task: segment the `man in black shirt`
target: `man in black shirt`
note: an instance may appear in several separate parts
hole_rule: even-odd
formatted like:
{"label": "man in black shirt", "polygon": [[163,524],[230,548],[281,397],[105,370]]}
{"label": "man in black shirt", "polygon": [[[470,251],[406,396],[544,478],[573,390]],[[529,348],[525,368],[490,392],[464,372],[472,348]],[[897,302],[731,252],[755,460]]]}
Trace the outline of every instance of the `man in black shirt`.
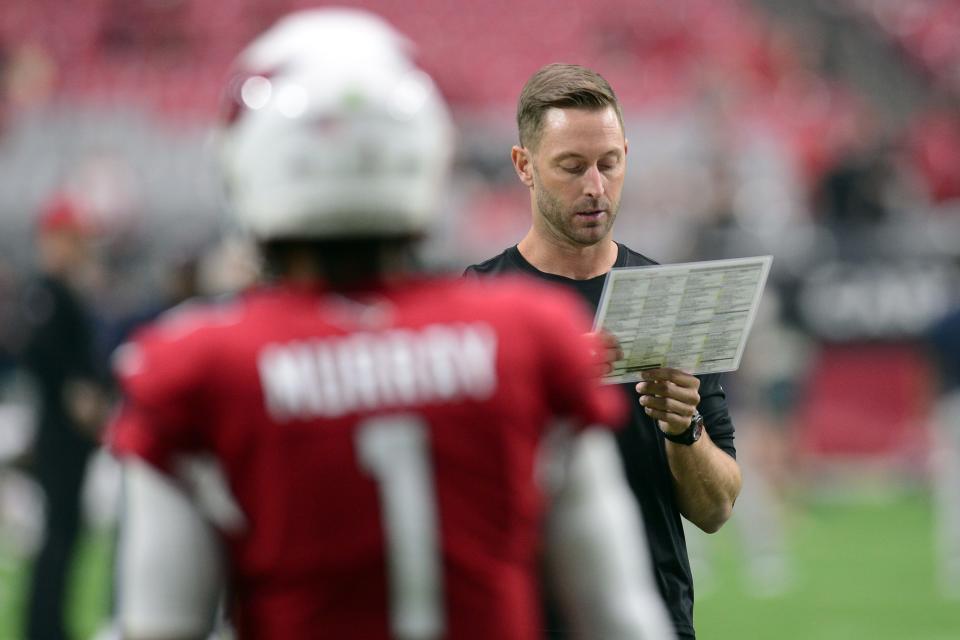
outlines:
{"label": "man in black shirt", "polygon": [[25,339],[19,356],[20,364],[31,376],[36,386],[38,405],[38,429],[32,452],[33,471],[47,501],[43,544],[34,563],[27,613],[26,636],[33,640],[58,640],[66,637],[64,606],[68,573],[81,523],[81,490],[89,457],[95,449],[97,431],[104,422],[108,410],[103,371],[95,352],[93,329],[85,305],[77,291],[76,281],[81,278],[89,259],[87,227],[76,207],[66,199],[57,198],[45,208],[37,232],[37,258],[41,273],[26,289],[22,308]]}
{"label": "man in black shirt", "polygon": [[[484,276],[508,273],[524,273],[574,289],[595,312],[607,272],[614,267],[653,265],[654,261],[614,241],[611,236],[624,178],[627,146],[620,107],[609,84],[595,72],[575,65],[551,64],[539,70],[527,83],[520,96],[517,118],[521,144],[512,148],[512,160],[520,181],[531,190],[532,226],[521,242],[488,261],[468,267],[466,273]],[[640,505],[647,530],[656,579],[681,638],[693,638],[693,585],[680,518],[681,514],[706,532],[716,532],[728,519],[741,486],[740,470],[735,458],[734,431],[723,390],[716,375],[696,377],[675,369],[664,368],[645,372],[643,383],[620,385],[634,407],[629,422],[619,433],[619,446],[630,485]]]}

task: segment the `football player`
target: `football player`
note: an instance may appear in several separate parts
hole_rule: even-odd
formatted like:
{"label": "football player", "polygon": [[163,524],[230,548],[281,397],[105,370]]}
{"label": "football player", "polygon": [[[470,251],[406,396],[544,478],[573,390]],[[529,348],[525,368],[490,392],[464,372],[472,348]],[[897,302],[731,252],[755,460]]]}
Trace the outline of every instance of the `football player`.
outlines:
{"label": "football player", "polygon": [[177,308],[141,332],[115,356],[125,399],[110,432],[111,447],[124,460],[125,486],[117,584],[119,629],[126,638],[199,638],[210,632],[224,590],[231,623],[240,638],[539,639],[539,594],[541,556],[585,638],[665,638],[673,632],[652,582],[638,515],[628,496],[615,445],[603,425],[617,423],[623,410],[618,392],[599,383],[601,364],[588,343],[589,319],[569,295],[528,282],[479,282],[416,275],[412,251],[435,217],[451,155],[452,121],[432,80],[411,62],[408,43],[381,19],[362,11],[325,9],[291,15],[253,42],[241,56],[229,90],[237,101],[220,135],[223,166],[232,214],[260,246],[269,280],[229,302]]}

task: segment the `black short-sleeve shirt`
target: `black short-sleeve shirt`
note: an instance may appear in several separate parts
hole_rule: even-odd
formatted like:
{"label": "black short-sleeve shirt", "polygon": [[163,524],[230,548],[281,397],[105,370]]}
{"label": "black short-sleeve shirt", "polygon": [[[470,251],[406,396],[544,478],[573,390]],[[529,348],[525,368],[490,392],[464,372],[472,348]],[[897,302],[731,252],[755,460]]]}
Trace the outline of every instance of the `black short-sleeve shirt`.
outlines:
{"label": "black short-sleeve shirt", "polygon": [[[620,387],[630,400],[631,412],[628,422],[618,432],[618,442],[629,484],[641,508],[651,552],[656,581],[681,637],[693,638],[693,584],[679,510],[676,503],[663,435],[653,420],[645,414],[639,402],[633,384],[624,384]],[[592,313],[596,312],[606,275],[584,280],[576,280],[540,271],[524,259],[517,247],[513,246],[487,261],[466,268],[465,275],[492,276],[509,273],[524,273],[577,291]],[[718,375],[703,375],[701,379],[699,412],[703,415],[706,429],[716,446],[735,458],[734,428]],[[618,255],[614,267],[626,267],[654,265],[654,261],[618,243]]]}

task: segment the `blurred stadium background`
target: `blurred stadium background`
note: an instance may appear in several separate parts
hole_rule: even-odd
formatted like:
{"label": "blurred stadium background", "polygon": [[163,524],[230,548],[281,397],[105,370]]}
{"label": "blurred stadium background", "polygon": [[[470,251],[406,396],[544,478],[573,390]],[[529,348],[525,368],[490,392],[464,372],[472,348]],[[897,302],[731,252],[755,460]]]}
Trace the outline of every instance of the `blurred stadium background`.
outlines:
{"label": "blurred stadium background", "polygon": [[[690,534],[697,588],[697,626],[702,638],[945,639],[960,637],[960,565],[953,572],[939,549],[940,495],[935,479],[958,464],[941,444],[949,438],[932,418],[939,386],[924,343],[925,330],[960,302],[960,0],[640,0],[447,2],[443,0],[343,0],[338,5],[367,7],[382,14],[417,43],[420,60],[452,103],[460,131],[457,170],[450,183],[446,217],[426,253],[436,267],[456,271],[519,240],[529,223],[528,200],[509,163],[515,101],[528,75],[548,61],[578,62],[595,68],[609,79],[625,107],[631,160],[616,238],[662,262],[773,253],[772,280],[741,371],[728,378],[746,484],[735,518],[717,537]],[[248,39],[285,12],[317,3],[270,0],[7,0],[0,4],[0,640],[19,639],[24,589],[44,510],[28,473],[32,418],[30,381],[15,366],[17,300],[33,265],[32,241],[37,215],[55,193],[68,198],[97,224],[99,267],[86,293],[96,315],[104,353],[135,319],[174,296],[171,286],[187,277],[205,294],[227,291],[241,283],[245,269],[243,246],[218,239],[223,230],[220,193],[210,154],[210,132],[221,111],[223,86],[231,59]],[[108,618],[109,556],[117,475],[109,460],[101,456],[90,470],[85,497],[89,527],[71,580],[71,619],[78,637],[91,637]]]}

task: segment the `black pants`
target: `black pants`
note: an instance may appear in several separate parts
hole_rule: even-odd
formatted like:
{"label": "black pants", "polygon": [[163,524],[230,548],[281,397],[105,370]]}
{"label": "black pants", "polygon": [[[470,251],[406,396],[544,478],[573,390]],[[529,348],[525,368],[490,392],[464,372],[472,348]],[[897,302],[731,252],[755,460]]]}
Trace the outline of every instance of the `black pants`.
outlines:
{"label": "black pants", "polygon": [[29,597],[26,637],[32,640],[64,640],[67,636],[64,621],[66,588],[77,539],[81,524],[81,493],[88,460],[93,449],[93,444],[78,434],[61,431],[45,430],[42,425],[34,451],[34,474],[46,496],[46,518],[43,544],[34,563],[31,588]]}

